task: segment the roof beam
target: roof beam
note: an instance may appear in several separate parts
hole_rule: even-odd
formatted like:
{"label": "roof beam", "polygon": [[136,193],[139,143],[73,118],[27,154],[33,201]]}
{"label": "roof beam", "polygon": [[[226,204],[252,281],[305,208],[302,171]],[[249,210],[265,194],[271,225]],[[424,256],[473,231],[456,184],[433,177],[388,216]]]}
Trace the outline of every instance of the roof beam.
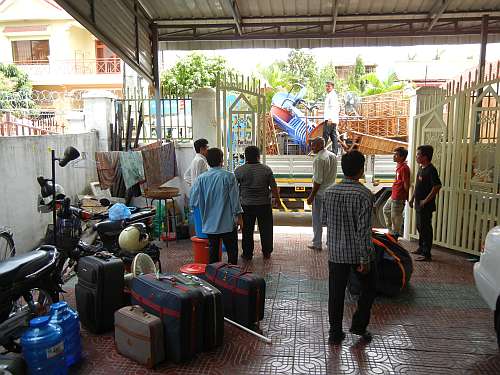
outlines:
{"label": "roof beam", "polygon": [[439,19],[443,14],[447,8],[451,0],[441,0],[441,4],[436,12],[432,11],[429,14],[429,18],[433,19],[432,20],[428,27],[427,31],[431,31],[432,29],[439,20]]}
{"label": "roof beam", "polygon": [[338,11],[340,0],[334,0],[332,16],[332,34],[334,34],[335,33],[338,16]]}
{"label": "roof beam", "polygon": [[241,37],[243,35],[242,26],[242,19],[237,6],[236,0],[226,0],[226,2],[229,6],[231,10],[232,15],[235,22],[238,33]]}

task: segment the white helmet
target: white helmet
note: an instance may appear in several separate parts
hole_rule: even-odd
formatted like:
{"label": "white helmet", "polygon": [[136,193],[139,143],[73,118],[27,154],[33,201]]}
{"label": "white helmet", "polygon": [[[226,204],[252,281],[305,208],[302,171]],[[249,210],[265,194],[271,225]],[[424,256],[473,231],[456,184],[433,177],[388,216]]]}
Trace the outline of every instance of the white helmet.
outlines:
{"label": "white helmet", "polygon": [[127,227],[120,233],[118,241],[121,250],[126,252],[133,253],[137,253],[146,247],[149,242],[149,238],[146,232],[146,228],[144,224],[138,223],[139,224],[134,224]]}
{"label": "white helmet", "polygon": [[[56,195],[56,199],[61,199],[65,197],[65,192],[62,186],[58,184],[55,185]],[[51,194],[43,198],[43,194],[41,200],[43,203],[43,204],[47,205],[51,204],[53,199],[53,195]],[[50,182],[46,183],[48,184],[50,188],[48,189],[51,189],[52,183]]]}

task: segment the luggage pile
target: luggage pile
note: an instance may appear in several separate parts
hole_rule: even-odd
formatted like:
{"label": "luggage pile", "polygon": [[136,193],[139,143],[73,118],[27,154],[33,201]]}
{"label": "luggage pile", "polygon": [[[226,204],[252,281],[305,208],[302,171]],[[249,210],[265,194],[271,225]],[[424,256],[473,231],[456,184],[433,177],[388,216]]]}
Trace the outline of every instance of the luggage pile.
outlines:
{"label": "luggage pile", "polygon": [[128,299],[124,292],[124,269],[122,260],[113,256],[99,256],[82,257],[78,269],[78,282],[76,286],[76,302],[82,324],[92,333],[103,333],[114,328],[116,349],[119,353],[150,368],[166,360],[178,363],[189,361],[201,352],[212,350],[222,345],[224,336],[224,319],[228,318],[245,327],[251,327],[264,318],[265,282],[263,278],[249,272],[245,272],[239,267],[222,263],[207,264],[205,273],[197,276],[184,273],[156,273],[142,274],[133,278],[129,284]]}

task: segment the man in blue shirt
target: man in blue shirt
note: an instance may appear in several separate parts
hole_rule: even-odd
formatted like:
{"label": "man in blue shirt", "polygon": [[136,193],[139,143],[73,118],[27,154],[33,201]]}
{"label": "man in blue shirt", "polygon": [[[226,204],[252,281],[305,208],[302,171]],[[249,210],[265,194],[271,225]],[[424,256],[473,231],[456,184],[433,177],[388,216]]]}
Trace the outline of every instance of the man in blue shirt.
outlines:
{"label": "man in blue shirt", "polygon": [[223,159],[223,152],[217,148],[212,148],[208,150],[206,157],[210,169],[197,178],[192,187],[190,201],[191,207],[198,207],[200,211],[202,219],[202,232],[208,235],[210,256],[210,263],[218,262],[220,241],[222,239],[228,255],[228,262],[231,264],[237,264],[238,254],[238,249],[237,226],[242,227],[242,208],[240,203],[238,183],[233,173],[227,171],[222,169]]}

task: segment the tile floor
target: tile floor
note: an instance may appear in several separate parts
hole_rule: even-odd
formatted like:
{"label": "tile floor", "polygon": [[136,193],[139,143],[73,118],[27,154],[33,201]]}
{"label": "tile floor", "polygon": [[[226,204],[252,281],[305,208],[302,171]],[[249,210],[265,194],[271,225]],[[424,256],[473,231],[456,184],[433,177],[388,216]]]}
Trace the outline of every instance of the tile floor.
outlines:
{"label": "tile floor", "polygon": [[[272,339],[272,345],[267,344],[233,326],[226,323],[224,345],[215,351],[201,354],[191,362],[180,366],[165,362],[154,370],[148,370],[116,353],[112,334],[96,336],[82,331],[85,360],[73,370],[72,374],[192,374],[229,375],[281,374],[500,374],[500,356],[493,328],[493,315],[476,291],[472,274],[472,265],[465,256],[443,249],[435,249],[432,263],[416,263],[410,288],[398,298],[377,298],[373,310],[370,328],[374,335],[373,341],[366,345],[349,334],[341,346],[333,347],[328,345],[327,296],[327,251],[318,253],[306,248],[311,234],[298,228],[278,228],[275,234],[275,249],[271,259],[264,262],[259,252],[260,246],[256,240],[256,254],[254,260],[244,265],[250,270],[262,274],[267,281],[265,318],[260,326],[264,334]],[[163,266],[168,271],[176,271],[181,265],[192,261],[191,241],[179,241],[162,250]],[[347,331],[355,306],[355,300],[348,296],[344,324]],[[67,300],[74,305],[74,294],[69,290]],[[414,243],[403,242],[408,249],[414,249]]]}

